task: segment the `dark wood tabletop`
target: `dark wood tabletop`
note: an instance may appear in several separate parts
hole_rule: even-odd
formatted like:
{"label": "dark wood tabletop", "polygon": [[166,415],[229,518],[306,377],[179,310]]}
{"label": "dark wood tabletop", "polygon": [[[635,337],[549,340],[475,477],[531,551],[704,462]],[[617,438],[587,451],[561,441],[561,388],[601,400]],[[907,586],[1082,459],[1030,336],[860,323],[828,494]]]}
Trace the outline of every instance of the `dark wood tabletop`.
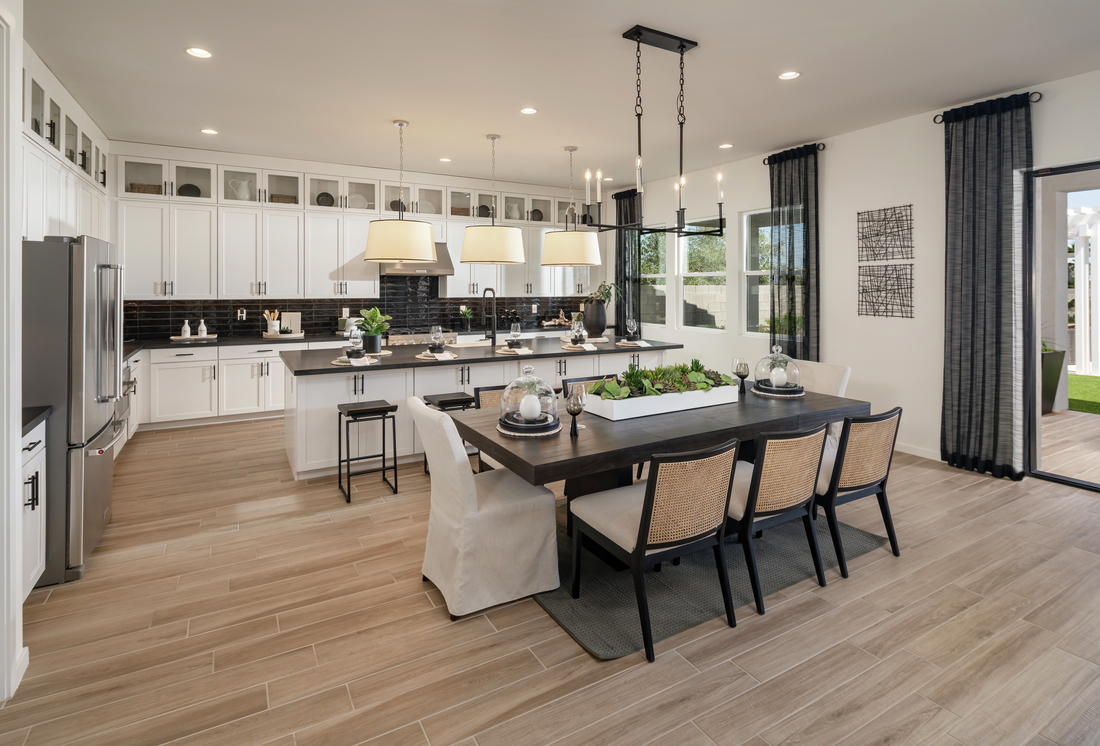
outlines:
{"label": "dark wood tabletop", "polygon": [[776,432],[802,429],[852,416],[863,416],[871,413],[868,402],[807,392],[804,397],[788,400],[762,398],[750,392],[737,403],[618,421],[611,421],[589,413],[580,414],[577,422],[587,426],[575,440],[568,435],[569,416],[562,405],[559,412],[563,425],[561,433],[547,438],[509,438],[496,430],[499,413],[497,409],[450,412],[460,436],[532,484],[536,485],[621,469],[647,460],[655,453],[685,451],[716,444],[734,438],[749,440],[764,432]]}

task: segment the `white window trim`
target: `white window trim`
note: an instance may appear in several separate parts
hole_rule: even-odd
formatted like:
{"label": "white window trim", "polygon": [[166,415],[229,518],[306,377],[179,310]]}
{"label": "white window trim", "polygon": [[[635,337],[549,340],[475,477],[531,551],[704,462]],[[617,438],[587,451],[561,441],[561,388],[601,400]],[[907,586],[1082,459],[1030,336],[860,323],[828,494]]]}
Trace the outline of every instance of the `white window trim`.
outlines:
{"label": "white window trim", "polygon": [[[675,328],[674,324],[669,324],[669,315],[675,310],[670,305],[672,293],[672,289],[670,285],[669,278],[673,276],[669,271],[669,246],[666,234],[665,259],[665,274],[639,274],[639,279],[663,279],[666,293],[666,297],[665,323],[644,322],[639,318],[639,331],[645,328],[658,329],[664,329]],[[647,227],[663,228],[665,224],[653,225]]]}
{"label": "white window trim", "polygon": [[[675,314],[675,330],[715,335],[723,335],[729,332],[730,328],[722,329],[714,329],[688,325],[684,324],[683,309],[683,278],[688,277],[724,277],[726,282],[726,292],[728,301],[730,284],[729,253],[729,244],[726,240],[726,268],[724,272],[704,272],[690,273],[683,270],[686,264],[686,237],[677,235],[674,240],[675,250],[675,289],[676,296]],[[697,218],[698,222],[717,219],[717,215],[707,217]]]}
{"label": "white window trim", "polygon": [[748,223],[750,216],[770,212],[769,207],[755,210],[743,211],[739,216],[739,244],[740,248],[739,277],[739,289],[741,297],[740,310],[741,308],[740,331],[741,336],[752,338],[770,339],[770,333],[753,332],[747,329],[749,291],[748,290],[748,277],[767,276],[771,272],[766,270],[747,270],[748,254]]}

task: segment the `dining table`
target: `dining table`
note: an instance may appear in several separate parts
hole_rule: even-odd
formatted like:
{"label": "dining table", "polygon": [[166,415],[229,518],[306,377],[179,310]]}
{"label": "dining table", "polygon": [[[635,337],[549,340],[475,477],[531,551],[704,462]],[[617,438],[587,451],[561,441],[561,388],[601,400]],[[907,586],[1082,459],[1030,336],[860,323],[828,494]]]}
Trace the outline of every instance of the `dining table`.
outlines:
{"label": "dining table", "polygon": [[799,397],[781,398],[762,397],[750,391],[734,403],[614,421],[585,411],[577,419],[585,427],[576,438],[570,437],[563,403],[560,407],[563,426],[560,433],[545,438],[513,437],[498,432],[499,409],[495,408],[449,412],[461,437],[534,486],[564,480],[566,499],[629,485],[633,482],[633,466],[649,460],[654,454],[688,451],[713,446],[737,437],[743,444],[764,433],[797,431],[850,417],[870,415],[869,402],[811,392]]}

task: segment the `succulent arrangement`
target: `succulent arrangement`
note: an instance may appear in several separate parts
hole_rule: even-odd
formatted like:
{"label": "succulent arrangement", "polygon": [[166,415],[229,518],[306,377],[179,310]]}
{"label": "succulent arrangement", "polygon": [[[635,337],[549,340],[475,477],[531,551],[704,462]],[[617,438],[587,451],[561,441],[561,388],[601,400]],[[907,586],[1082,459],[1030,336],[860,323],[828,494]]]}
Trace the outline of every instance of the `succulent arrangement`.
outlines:
{"label": "succulent arrangement", "polygon": [[473,311],[472,308],[467,307],[460,309],[459,316],[464,319],[472,319],[473,315]]}
{"label": "succulent arrangement", "polygon": [[657,396],[667,393],[681,393],[689,391],[707,391],[716,387],[737,385],[737,380],[729,376],[713,370],[706,369],[698,359],[693,359],[691,364],[675,364],[651,368],[640,368],[632,363],[619,379],[610,379],[598,381],[589,387],[588,393],[597,394],[603,399],[625,399],[630,397]]}

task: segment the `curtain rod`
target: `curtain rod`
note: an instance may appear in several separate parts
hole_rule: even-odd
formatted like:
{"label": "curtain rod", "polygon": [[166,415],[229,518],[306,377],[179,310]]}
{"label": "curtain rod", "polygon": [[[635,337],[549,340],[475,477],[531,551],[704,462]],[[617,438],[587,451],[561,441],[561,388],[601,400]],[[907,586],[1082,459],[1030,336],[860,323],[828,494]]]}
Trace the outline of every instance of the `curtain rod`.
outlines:
{"label": "curtain rod", "polygon": [[[1040,102],[1042,100],[1043,96],[1041,92],[1033,91],[1028,94],[1028,101],[1033,104]],[[933,122],[938,125],[943,123],[943,113],[934,115]]]}
{"label": "curtain rod", "polygon": [[[826,147],[825,143],[821,142],[815,143],[817,151],[823,151]],[[764,158],[762,162],[765,165],[769,165],[769,160],[770,156]],[[798,148],[794,148],[793,150]]]}

